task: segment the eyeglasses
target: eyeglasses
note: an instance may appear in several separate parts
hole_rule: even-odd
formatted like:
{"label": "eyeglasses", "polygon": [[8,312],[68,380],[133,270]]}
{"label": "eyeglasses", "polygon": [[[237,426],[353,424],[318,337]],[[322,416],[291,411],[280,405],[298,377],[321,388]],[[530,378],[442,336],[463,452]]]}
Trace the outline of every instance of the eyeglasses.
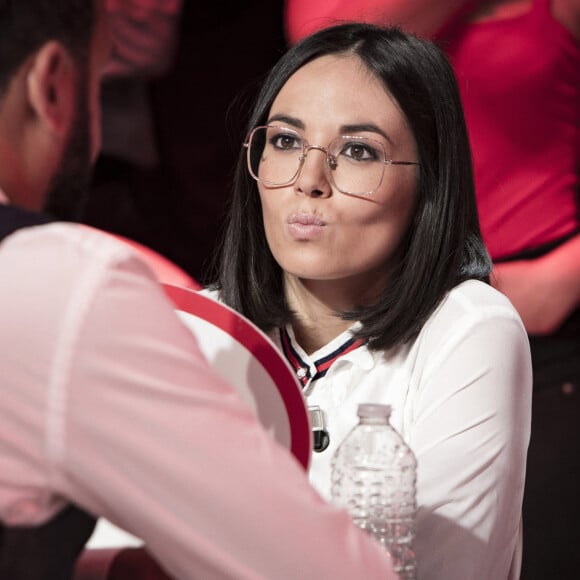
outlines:
{"label": "eyeglasses", "polygon": [[247,162],[250,173],[255,180],[268,186],[285,186],[293,184],[299,175],[307,155],[312,148],[325,153],[330,182],[342,193],[353,195],[369,195],[376,191],[382,183],[385,165],[421,165],[417,162],[403,161],[394,161],[387,158],[383,145],[380,141],[358,136],[341,136],[332,140],[327,147],[308,144],[295,130],[279,126],[260,126],[253,129],[244,145],[247,149]]}

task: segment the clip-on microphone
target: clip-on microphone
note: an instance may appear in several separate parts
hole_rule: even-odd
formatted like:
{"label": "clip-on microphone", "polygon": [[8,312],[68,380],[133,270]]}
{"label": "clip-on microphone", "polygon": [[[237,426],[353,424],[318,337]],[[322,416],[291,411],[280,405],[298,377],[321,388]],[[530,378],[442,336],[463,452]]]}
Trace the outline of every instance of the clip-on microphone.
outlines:
{"label": "clip-on microphone", "polygon": [[323,410],[318,406],[308,406],[309,414],[312,428],[313,438],[313,450],[318,453],[324,451],[328,446],[330,441],[329,434],[326,428],[326,424]]}

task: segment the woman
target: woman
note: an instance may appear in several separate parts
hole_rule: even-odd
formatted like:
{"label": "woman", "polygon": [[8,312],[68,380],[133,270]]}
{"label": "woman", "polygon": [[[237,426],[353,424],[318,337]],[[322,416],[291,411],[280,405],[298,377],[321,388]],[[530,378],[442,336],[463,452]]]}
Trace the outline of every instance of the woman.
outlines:
{"label": "woman", "polygon": [[472,147],[479,216],[483,237],[494,263],[491,283],[509,298],[518,311],[529,334],[534,374],[532,431],[523,508],[524,538],[522,577],[528,580],[550,578],[576,578],[580,564],[580,501],[578,493],[580,477],[580,253],[580,0],[339,0],[286,0],[285,25],[289,42],[294,42],[307,32],[347,19],[360,19],[377,24],[397,23],[410,32],[437,39],[453,66],[459,85]]}
{"label": "woman", "polygon": [[268,331],[295,367],[310,405],[321,406],[330,438],[329,448],[313,456],[311,482],[329,498],[330,460],[335,449],[356,422],[356,408],[359,402],[381,402],[393,405],[393,423],[414,450],[418,461],[418,514],[416,543],[419,578],[517,578],[520,515],[529,427],[531,378],[528,343],[523,325],[509,302],[487,284],[491,266],[478,226],[467,136],[455,80],[446,59],[433,44],[395,30],[355,23],[328,29],[302,40],[283,57],[266,80],[250,117],[248,137],[239,161],[216,287],[222,300]]}

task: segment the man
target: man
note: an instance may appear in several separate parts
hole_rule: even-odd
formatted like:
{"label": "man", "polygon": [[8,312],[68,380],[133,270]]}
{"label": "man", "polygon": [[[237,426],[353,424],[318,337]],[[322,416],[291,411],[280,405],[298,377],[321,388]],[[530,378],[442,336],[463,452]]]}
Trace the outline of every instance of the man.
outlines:
{"label": "man", "polygon": [[[393,578],[389,561],[382,549],[349,522],[348,516],[323,502],[310,487],[299,465],[265,432],[231,387],[223,382],[207,364],[189,330],[180,321],[148,269],[126,245],[71,223],[47,223],[37,212],[43,208],[57,215],[84,191],[99,142],[99,72],[108,55],[107,27],[102,5],[83,0],[0,0],[0,214],[4,237],[0,245],[0,523],[0,564],[12,579],[11,565],[22,568],[10,546],[29,547],[30,564],[37,563],[35,552],[47,551],[44,541],[69,543],[55,555],[76,554],[92,526],[89,514],[104,517],[142,539],[161,564],[174,578]],[[38,530],[36,542],[18,541],[30,531]],[[37,570],[38,577],[56,578],[58,572]],[[70,537],[70,522],[85,535]]]}

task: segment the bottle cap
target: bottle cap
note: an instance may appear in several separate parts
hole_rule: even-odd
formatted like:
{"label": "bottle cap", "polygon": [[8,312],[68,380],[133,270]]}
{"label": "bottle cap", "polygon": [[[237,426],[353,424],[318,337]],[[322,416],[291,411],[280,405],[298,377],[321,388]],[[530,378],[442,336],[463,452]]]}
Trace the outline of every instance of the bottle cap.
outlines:
{"label": "bottle cap", "polygon": [[391,414],[392,409],[391,405],[385,404],[367,403],[363,403],[358,405],[357,413],[359,417],[364,418],[389,418]]}

